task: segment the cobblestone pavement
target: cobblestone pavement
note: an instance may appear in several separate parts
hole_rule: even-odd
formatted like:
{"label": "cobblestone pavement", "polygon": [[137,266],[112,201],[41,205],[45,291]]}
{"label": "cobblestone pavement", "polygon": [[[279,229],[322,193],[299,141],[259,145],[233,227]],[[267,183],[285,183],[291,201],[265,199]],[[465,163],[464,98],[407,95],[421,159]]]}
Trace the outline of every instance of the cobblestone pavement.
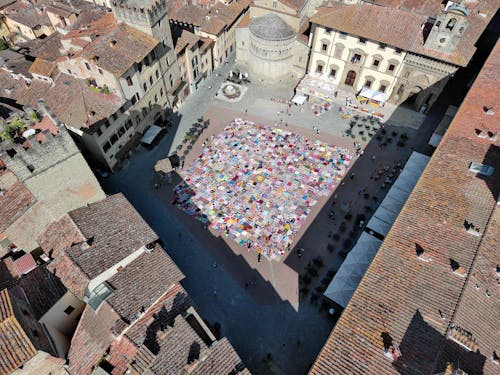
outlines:
{"label": "cobblestone pavement", "polygon": [[[391,185],[384,183],[385,178],[373,180],[375,172],[387,166],[403,165],[413,150],[427,152],[426,143],[440,115],[425,117],[399,108],[390,117],[383,134],[377,125],[361,118],[345,120],[341,118],[337,107],[319,117],[313,117],[306,104],[302,112],[294,106],[290,116],[282,113],[286,107],[269,99],[276,98],[291,99],[294,85],[275,87],[256,82],[251,84],[244,98],[238,103],[228,103],[216,99],[214,95],[230,68],[228,63],[206,80],[197,92],[187,99],[174,121],[177,123],[167,136],[153,150],[139,150],[122,170],[103,182],[106,193],[123,192],[130,201],[164,241],[167,251],[187,277],[182,283],[196,304],[200,313],[210,324],[221,323],[222,335],[227,336],[251,371],[257,374],[304,374],[312,363],[328,336],[338,315],[333,317],[328,314],[329,306],[320,294],[363,229],[356,222],[362,214],[366,223]],[[202,142],[232,117],[238,115],[267,124],[290,128],[311,137],[317,137],[331,143],[349,147],[354,152],[353,141],[359,142],[364,149],[364,154],[352,162],[349,174],[326,202],[311,215],[317,218],[304,227],[295,249],[301,247],[306,250],[301,258],[294,249],[284,262],[258,262],[252,254],[229,247],[222,239],[215,236],[204,227],[171,204],[172,190],[179,178],[156,189],[157,178],[153,173],[154,163],[174,151],[184,138],[186,132],[200,116],[211,119],[211,124],[194,145],[185,162],[189,163],[199,152]],[[362,140],[367,133],[366,126],[374,133],[373,139]],[[344,135],[351,126],[356,139]],[[407,140],[398,144],[402,134],[407,135]],[[314,126],[320,130],[319,134],[312,130]],[[390,119],[398,119],[396,125]]]}

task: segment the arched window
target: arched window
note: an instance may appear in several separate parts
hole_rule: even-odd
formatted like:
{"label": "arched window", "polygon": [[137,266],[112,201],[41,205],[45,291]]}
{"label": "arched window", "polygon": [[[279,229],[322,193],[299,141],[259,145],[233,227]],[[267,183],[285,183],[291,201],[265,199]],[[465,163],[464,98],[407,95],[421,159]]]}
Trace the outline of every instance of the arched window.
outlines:
{"label": "arched window", "polygon": [[316,73],[322,74],[324,73],[324,69],[325,63],[323,61],[319,60],[317,62]]}
{"label": "arched window", "polygon": [[382,80],[380,84],[378,92],[379,91],[385,93],[390,84],[388,81],[384,80]]}
{"label": "arched window", "polygon": [[454,27],[456,24],[457,20],[455,18],[451,18],[448,22],[446,28],[451,31],[452,31]]}
{"label": "arched window", "polygon": [[371,88],[375,83],[375,78],[372,76],[366,76],[365,78],[364,87]]}
{"label": "arched window", "polygon": [[342,58],[342,55],[345,48],[343,44],[339,43],[335,45],[334,56],[334,57],[338,58]]}
{"label": "arched window", "polygon": [[372,64],[372,68],[378,70],[380,66],[383,59],[384,58],[380,55],[374,55],[373,57]]}
{"label": "arched window", "polygon": [[329,42],[327,39],[322,39],[321,42],[321,51],[325,53],[327,53],[328,52]]}
{"label": "arched window", "polygon": [[329,78],[335,78],[337,74],[337,73],[339,70],[338,66],[334,65],[330,65],[329,76]]}
{"label": "arched window", "polygon": [[399,63],[397,60],[394,60],[392,59],[388,61],[387,72],[391,74],[394,74]]}

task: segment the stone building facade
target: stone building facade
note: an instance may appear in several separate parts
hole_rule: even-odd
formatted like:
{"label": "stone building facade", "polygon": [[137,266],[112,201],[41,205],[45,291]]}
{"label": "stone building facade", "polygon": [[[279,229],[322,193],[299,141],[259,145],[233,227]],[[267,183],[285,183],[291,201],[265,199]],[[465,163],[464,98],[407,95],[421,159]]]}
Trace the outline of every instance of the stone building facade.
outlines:
{"label": "stone building facade", "polygon": [[236,56],[237,63],[248,68],[253,78],[268,82],[273,81],[296,80],[304,75],[306,67],[309,49],[307,43],[307,38],[303,33],[308,25],[308,17],[313,13],[315,2],[306,0],[287,1],[257,0],[251,5],[249,15],[240,25],[237,31]]}
{"label": "stone building facade", "polygon": [[415,12],[401,7],[385,7],[380,4],[375,5],[362,2],[354,5],[334,5],[319,9],[311,19],[311,26],[310,44],[311,50],[307,72],[318,79],[323,79],[344,90],[352,90],[354,95],[364,88],[370,88],[386,101],[399,105],[405,103],[412,105],[417,110],[426,112],[436,100],[449,80],[459,68],[467,65],[475,50],[474,44],[494,14],[494,10],[490,9],[488,13],[470,12],[461,4],[451,3],[439,9]]}

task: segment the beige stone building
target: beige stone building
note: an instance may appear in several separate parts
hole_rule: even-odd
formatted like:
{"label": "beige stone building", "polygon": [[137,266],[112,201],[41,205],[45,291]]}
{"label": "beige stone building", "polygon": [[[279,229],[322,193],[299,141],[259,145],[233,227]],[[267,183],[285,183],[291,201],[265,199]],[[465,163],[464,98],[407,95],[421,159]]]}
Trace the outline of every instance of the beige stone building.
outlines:
{"label": "beige stone building", "polygon": [[43,4],[39,4],[35,1],[26,0],[24,1],[16,1],[1,10],[1,12],[5,18],[4,21],[10,31],[10,40],[15,44],[20,42],[39,38],[43,38],[50,35],[55,31],[44,9]]}
{"label": "beige stone building", "polygon": [[237,28],[244,18],[248,11],[251,0],[236,0],[225,2],[216,2],[211,8],[207,8],[184,1],[176,1],[169,2],[169,17],[175,41],[180,36],[183,30],[189,31],[199,36],[212,39],[214,42],[212,49],[212,60],[213,70],[221,64],[236,50],[236,38]]}
{"label": "beige stone building", "polygon": [[249,16],[242,22],[237,30],[237,40],[236,59],[237,63],[248,68],[252,78],[267,81],[297,80],[304,75],[307,64],[307,58],[309,50],[307,36],[303,35],[308,26],[308,18],[313,12],[317,2],[313,0],[255,0],[250,9]]}
{"label": "beige stone building", "polygon": [[416,110],[426,111],[431,107],[450,78],[459,68],[467,65],[475,50],[474,44],[494,14],[494,10],[483,8],[483,14],[462,5],[450,2],[446,7],[430,9],[420,9],[420,13],[401,7],[387,7],[364,3],[353,5],[335,5],[325,8],[319,8],[316,14],[311,18],[310,55],[306,80],[314,80],[317,88],[311,88],[308,94],[315,96],[328,95],[320,89],[327,87],[331,96],[337,88],[351,90],[355,94],[366,88],[380,102],[386,101],[397,104],[407,103],[413,105]]}
{"label": "beige stone building", "polygon": [[214,41],[209,38],[204,38],[196,35],[184,29],[179,39],[177,40],[175,48],[177,59],[180,69],[181,76],[183,81],[189,83],[190,93],[191,93],[197,90],[198,86],[213,70],[213,62],[212,49],[214,45]]}

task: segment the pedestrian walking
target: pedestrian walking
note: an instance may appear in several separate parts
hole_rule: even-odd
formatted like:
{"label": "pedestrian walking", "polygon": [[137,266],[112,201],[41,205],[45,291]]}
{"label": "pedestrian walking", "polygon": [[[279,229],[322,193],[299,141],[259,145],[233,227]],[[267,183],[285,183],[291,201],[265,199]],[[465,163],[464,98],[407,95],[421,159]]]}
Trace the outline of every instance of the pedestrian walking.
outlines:
{"label": "pedestrian walking", "polygon": [[372,159],[372,162],[374,162],[376,158],[376,155],[373,155],[371,159]]}
{"label": "pedestrian walking", "polygon": [[354,173],[352,173],[350,177],[351,180],[353,180],[356,174]]}

